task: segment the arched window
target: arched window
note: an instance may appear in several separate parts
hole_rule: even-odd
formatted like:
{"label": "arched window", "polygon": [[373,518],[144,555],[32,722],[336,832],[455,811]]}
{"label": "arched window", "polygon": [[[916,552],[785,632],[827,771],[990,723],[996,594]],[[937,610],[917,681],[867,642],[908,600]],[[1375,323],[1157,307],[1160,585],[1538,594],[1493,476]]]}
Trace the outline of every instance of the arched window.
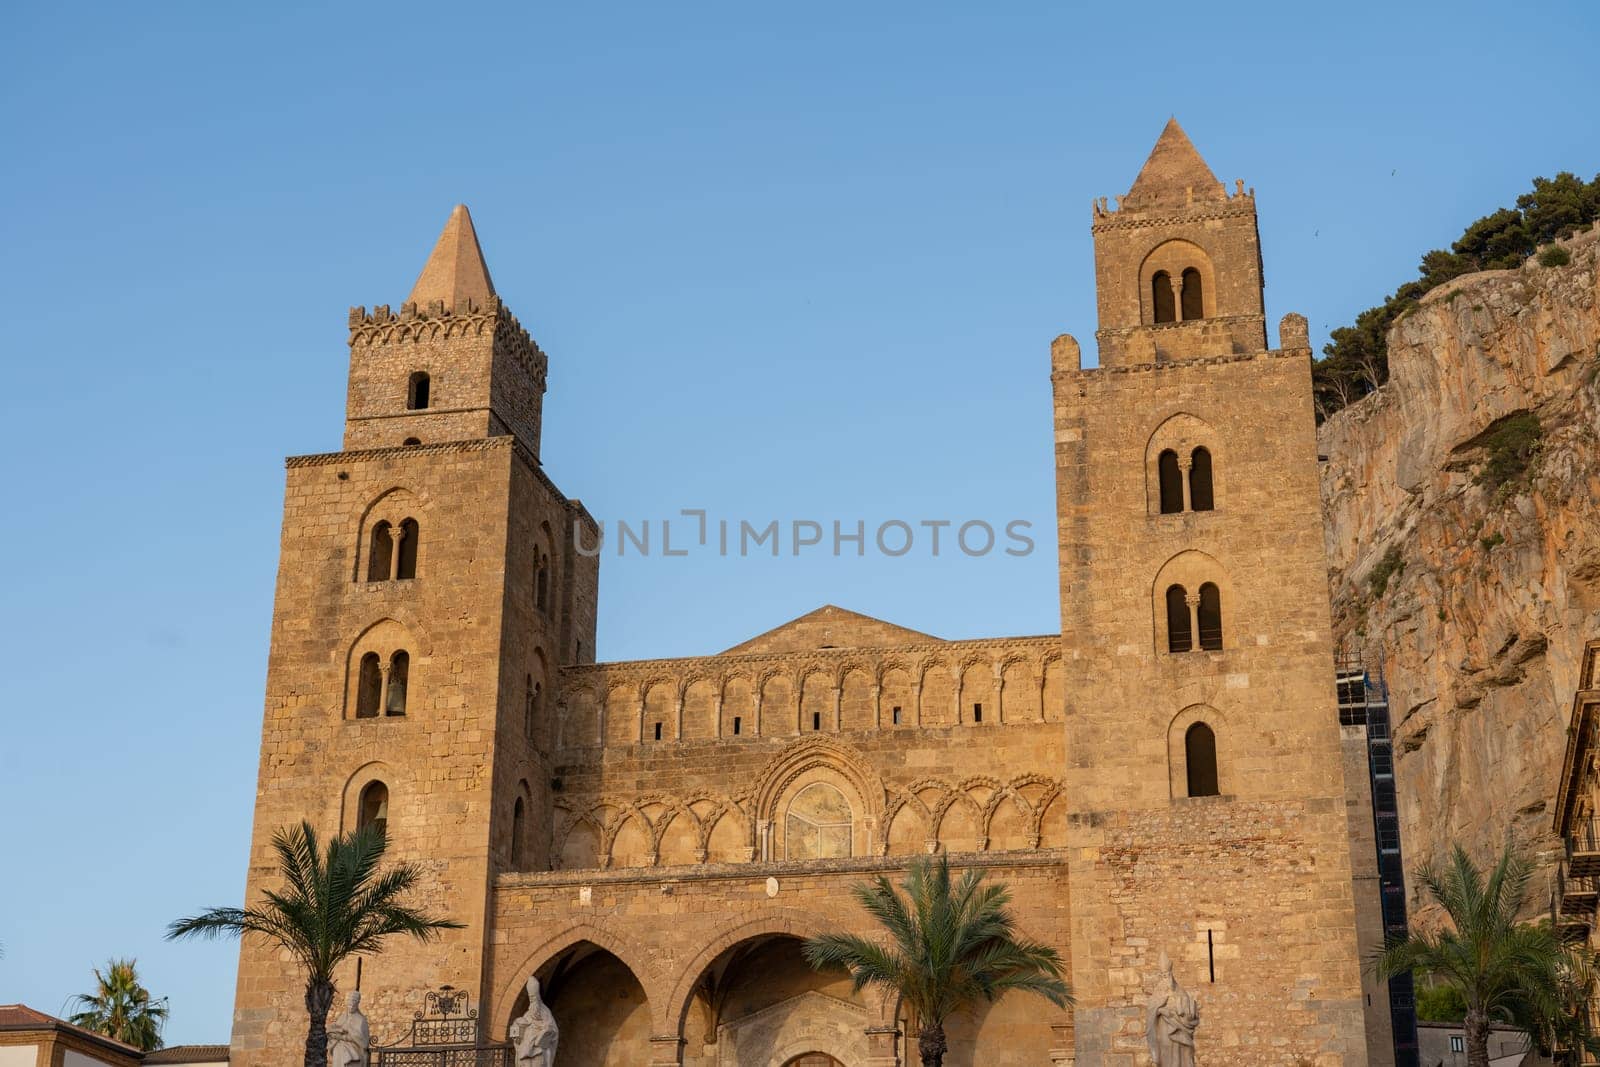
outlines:
{"label": "arched window", "polygon": [[530,740],[534,739],[535,731],[535,726],[538,716],[542,688],[529,674],[526,678],[524,726],[525,737]]}
{"label": "arched window", "polygon": [[407,407],[411,410],[427,409],[430,404],[430,379],[427,373],[418,371],[412,374],[409,378]]}
{"label": "arched window", "polygon": [[1181,304],[1182,318],[1185,321],[1197,320],[1205,318],[1201,275],[1197,269],[1191,267],[1184,270],[1181,276]]}
{"label": "arched window", "polygon": [[852,813],[847,800],[837,788],[824,782],[814,782],[801,790],[790,803],[786,816],[785,831],[785,850],[787,859],[810,859],[847,857],[852,854]]}
{"label": "arched window", "polygon": [[1199,592],[1198,619],[1199,635],[1199,647],[1204,650],[1221,650],[1223,646],[1222,616],[1220,604],[1220,593],[1216,584],[1207,582],[1201,585]]}
{"label": "arched window", "polygon": [[1183,511],[1183,498],[1182,475],[1176,451],[1169,449],[1161,452],[1158,458],[1158,469],[1160,500],[1160,510],[1162,514],[1177,513]]}
{"label": "arched window", "polygon": [[1170,275],[1165,271],[1157,271],[1151,279],[1152,294],[1153,321],[1158,324],[1176,321],[1173,288]]}
{"label": "arched window", "polygon": [[416,520],[408,518],[401,522],[398,532],[399,538],[395,574],[396,579],[415,579],[416,571],[419,536],[419,526]]}
{"label": "arched window", "polygon": [[422,443],[419,438],[413,437],[407,437],[402,441],[403,446],[416,446]]}
{"label": "arched window", "polygon": [[549,607],[550,567],[550,555],[541,549],[535,548],[536,555],[534,591],[536,609],[542,612],[548,611]]}
{"label": "arched window", "polygon": [[368,652],[360,659],[357,696],[356,717],[361,718],[376,717],[379,713],[382,691],[382,680],[379,657],[376,652]]}
{"label": "arched window", "polygon": [[369,549],[368,581],[384,581],[390,578],[393,551],[393,540],[391,524],[386,521],[380,521],[373,527]]}
{"label": "arched window", "polygon": [[380,781],[373,781],[363,788],[358,801],[357,830],[372,826],[380,833],[386,834],[389,793],[385,784]]}
{"label": "arched window", "polygon": [[1188,795],[1192,797],[1219,795],[1219,781],[1215,737],[1213,730],[1204,722],[1196,722],[1189,727],[1185,734],[1185,759]]}
{"label": "arched window", "polygon": [[1191,509],[1195,511],[1206,511],[1214,509],[1214,502],[1211,453],[1204,447],[1197,447],[1192,451],[1189,481],[1189,496]]}
{"label": "arched window", "polygon": [[1176,584],[1168,587],[1165,596],[1169,648],[1170,652],[1189,652],[1193,646],[1193,637],[1186,589],[1181,585]]}
{"label": "arched window", "polygon": [[385,707],[385,714],[389,716],[402,716],[406,714],[409,665],[409,654],[404,650],[394,652],[391,658]]}
{"label": "arched window", "polygon": [[523,862],[525,827],[525,806],[523,798],[519,796],[515,800],[512,816],[510,858],[512,870],[521,870]]}

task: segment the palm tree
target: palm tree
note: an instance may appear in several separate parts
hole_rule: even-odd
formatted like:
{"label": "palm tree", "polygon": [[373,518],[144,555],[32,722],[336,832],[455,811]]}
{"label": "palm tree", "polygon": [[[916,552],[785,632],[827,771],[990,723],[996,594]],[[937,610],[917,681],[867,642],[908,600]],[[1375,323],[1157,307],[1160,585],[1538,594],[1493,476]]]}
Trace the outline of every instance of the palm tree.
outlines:
{"label": "palm tree", "polygon": [[1576,981],[1588,973],[1583,960],[1565,946],[1548,923],[1520,924],[1516,918],[1525,905],[1533,865],[1508,844],[1492,868],[1482,872],[1460,845],[1455,846],[1450,864],[1442,869],[1430,863],[1417,870],[1418,880],[1449,917],[1449,928],[1389,939],[1370,967],[1382,981],[1402,973],[1425,973],[1434,981],[1459,988],[1466,1006],[1464,1025],[1468,1067],[1487,1067],[1489,1027],[1494,1022],[1516,1023],[1535,1035],[1554,1033],[1600,1051],[1585,1021],[1573,1021],[1570,1007]]}
{"label": "palm tree", "polygon": [[857,900],[889,936],[887,943],[839,932],[808,939],[803,953],[814,968],[845,967],[851,974],[855,992],[870,984],[898,992],[920,1025],[918,1044],[922,1067],[941,1067],[947,1047],[944,1026],[951,1014],[980,998],[991,1002],[1010,989],[1034,992],[1063,1008],[1072,1002],[1059,954],[1053,948],[1018,936],[1009,906],[1011,893],[1003,883],[984,885],[985,871],[970,868],[953,887],[947,858],[941,856],[936,863],[923,859],[913,862],[903,883],[904,899],[884,874],[852,888]]}
{"label": "palm tree", "polygon": [[161,1028],[169,1014],[164,1001],[154,1001],[139,981],[134,959],[110,959],[104,969],[94,968],[96,988],[93,993],[76,995],[72,1001],[83,1009],[72,1015],[69,1022],[147,1052],[162,1046]]}
{"label": "palm tree", "polygon": [[433,918],[402,904],[399,899],[420,880],[420,868],[404,862],[379,870],[385,847],[384,832],[372,826],[328,840],[325,856],[319,852],[317,836],[308,821],[278,831],[272,840],[285,888],[280,892],[267,891],[261,904],[252,908],[215,908],[169,925],[168,940],[192,936],[215,937],[257,933],[289,951],[306,973],[305,1004],[309,1019],[304,1055],[304,1067],[326,1067],[326,1021],[335,993],[334,969],[350,955],[378,953],[384,940],[393,935],[408,935],[423,941],[432,940],[443,930],[463,928],[455,921]]}

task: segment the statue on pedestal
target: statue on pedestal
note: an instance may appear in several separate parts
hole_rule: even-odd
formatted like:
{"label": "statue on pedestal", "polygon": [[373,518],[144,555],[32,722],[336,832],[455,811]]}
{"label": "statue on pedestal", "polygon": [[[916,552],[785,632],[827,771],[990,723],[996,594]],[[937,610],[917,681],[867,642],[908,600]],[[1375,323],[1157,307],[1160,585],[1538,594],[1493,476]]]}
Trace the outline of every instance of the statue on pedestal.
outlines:
{"label": "statue on pedestal", "polygon": [[1163,953],[1160,958],[1163,974],[1156,989],[1147,1002],[1147,1038],[1153,1064],[1157,1067],[1196,1067],[1195,1033],[1199,1024],[1199,1008],[1195,999],[1177,984],[1169,958]]}
{"label": "statue on pedestal", "polygon": [[346,1010],[326,1026],[326,1032],[328,1044],[327,1061],[329,1067],[367,1067],[370,1041],[369,1025],[366,1018],[360,1009],[360,990],[352,990],[348,997]]}
{"label": "statue on pedestal", "polygon": [[530,976],[526,987],[529,1003],[527,1011],[511,1023],[508,1033],[514,1049],[516,1067],[554,1067],[559,1031],[554,1015],[541,999],[538,977]]}

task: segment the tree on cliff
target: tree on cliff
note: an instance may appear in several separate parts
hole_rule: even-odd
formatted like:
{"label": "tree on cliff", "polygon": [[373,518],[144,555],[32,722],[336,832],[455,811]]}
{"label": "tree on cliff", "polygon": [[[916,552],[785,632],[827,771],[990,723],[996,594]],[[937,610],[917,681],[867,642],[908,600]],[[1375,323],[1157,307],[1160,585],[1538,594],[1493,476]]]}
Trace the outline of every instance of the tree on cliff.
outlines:
{"label": "tree on cliff", "polygon": [[1370,967],[1382,981],[1404,972],[1430,976],[1433,982],[1457,987],[1465,1004],[1464,1024],[1468,1067],[1488,1067],[1489,1025],[1502,1022],[1523,1027],[1538,1041],[1570,1043],[1600,1051],[1584,1013],[1574,1011],[1593,974],[1585,960],[1562,943],[1548,923],[1522,924],[1516,919],[1526,902],[1534,865],[1508,845],[1490,870],[1481,871],[1459,844],[1443,870],[1430,863],[1417,870],[1417,878],[1450,919],[1447,928],[1390,939]]}
{"label": "tree on cliff", "polygon": [[265,892],[261,904],[253,908],[216,908],[170,924],[167,939],[258,934],[287,950],[307,974],[304,1000],[309,1019],[304,1055],[304,1067],[325,1067],[327,1054],[326,1021],[336,990],[333,978],[335,968],[351,955],[380,953],[383,941],[394,935],[406,935],[428,942],[444,930],[463,928],[459,922],[430,917],[401,903],[401,898],[418,883],[420,868],[404,862],[379,870],[385,849],[384,831],[372,826],[328,840],[324,856],[312,826],[303,820],[298,826],[280,829],[272,839],[284,888]]}
{"label": "tree on cliff", "polygon": [[1010,989],[1036,993],[1063,1007],[1072,1002],[1059,954],[1053,948],[1018,936],[1009,906],[1011,893],[1003,883],[984,885],[985,871],[971,868],[953,886],[946,856],[936,861],[914,860],[904,880],[904,898],[884,875],[852,887],[857,900],[887,935],[887,942],[839,933],[808,939],[803,952],[814,968],[843,967],[851,973],[855,992],[870,984],[897,992],[919,1025],[918,1046],[922,1067],[940,1067],[946,1050],[945,1023],[952,1013],[981,998],[991,1002]]}
{"label": "tree on cliff", "polygon": [[103,970],[96,968],[94,972],[96,987],[95,992],[74,996],[74,1004],[81,1009],[68,1019],[75,1025],[146,1051],[158,1049],[162,1044],[161,1030],[169,1013],[164,1001],[156,1001],[139,981],[134,959],[111,959]]}

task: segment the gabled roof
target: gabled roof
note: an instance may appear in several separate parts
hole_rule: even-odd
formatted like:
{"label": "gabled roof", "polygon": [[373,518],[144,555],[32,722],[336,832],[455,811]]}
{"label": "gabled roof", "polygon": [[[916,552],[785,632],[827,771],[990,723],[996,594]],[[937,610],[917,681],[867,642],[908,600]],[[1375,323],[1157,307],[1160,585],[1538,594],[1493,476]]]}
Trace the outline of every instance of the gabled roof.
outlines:
{"label": "gabled roof", "polygon": [[1137,210],[1164,207],[1181,207],[1191,202],[1227,200],[1226,192],[1175,118],[1170,118],[1127,195],[1120,202],[1120,208]]}
{"label": "gabled roof", "polygon": [[442,302],[447,309],[454,309],[470,300],[482,307],[495,293],[470,214],[465,205],[457,205],[453,210],[426,264],[406,301],[424,308],[432,302]]}
{"label": "gabled roof", "polygon": [[0,1031],[21,1032],[58,1032],[72,1035],[110,1051],[137,1059],[144,1054],[137,1048],[18,1003],[0,1006]]}
{"label": "gabled roof", "polygon": [[832,605],[825,605],[726,650],[723,655],[750,653],[795,652],[829,648],[886,647],[899,645],[936,643],[942,640],[937,637]]}

